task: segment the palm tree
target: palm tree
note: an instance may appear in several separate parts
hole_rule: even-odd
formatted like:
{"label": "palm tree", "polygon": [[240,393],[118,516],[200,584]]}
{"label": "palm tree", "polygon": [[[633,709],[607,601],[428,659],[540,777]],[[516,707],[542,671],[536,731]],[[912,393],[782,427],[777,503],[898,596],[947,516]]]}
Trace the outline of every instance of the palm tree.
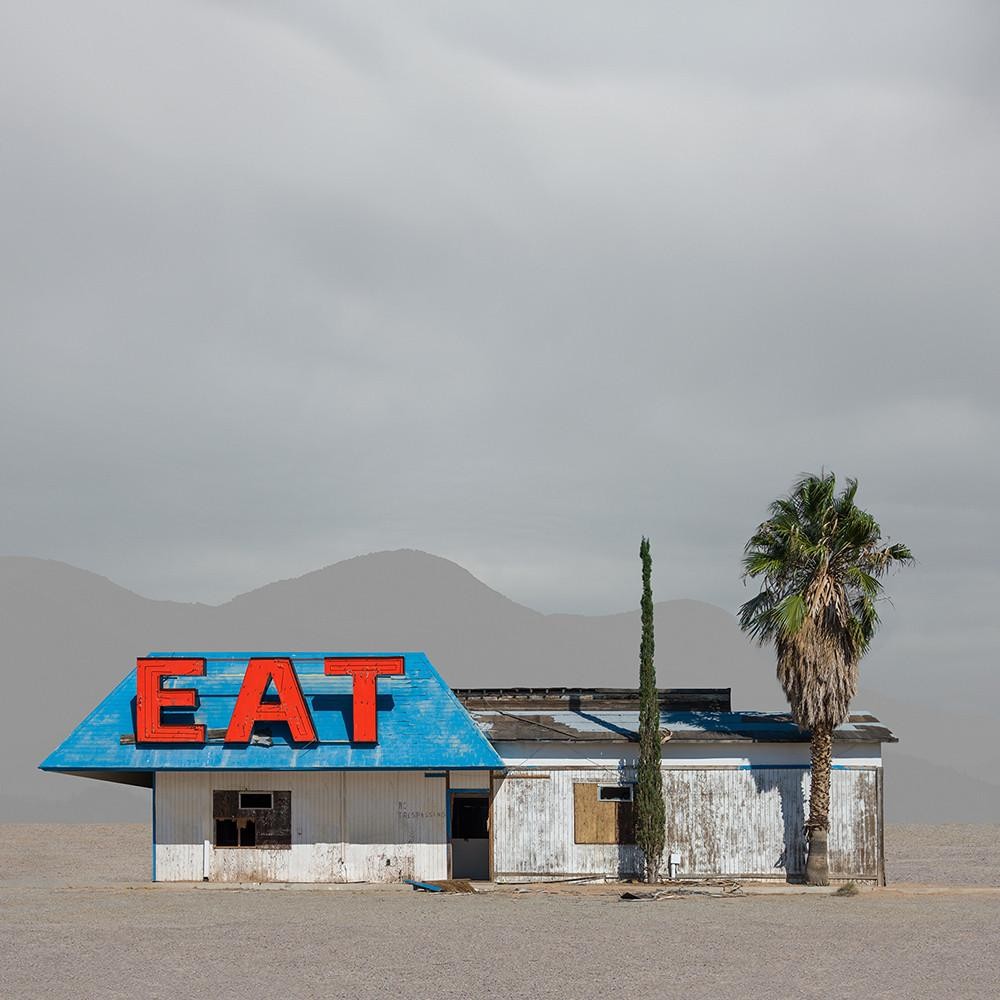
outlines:
{"label": "palm tree", "polygon": [[759,525],[745,547],[744,578],[762,578],[760,593],[740,607],[740,626],[762,645],[773,642],[776,650],[778,679],[786,694],[796,723],[811,732],[811,790],[806,830],[808,849],[805,877],[808,884],[829,885],[827,845],[833,730],[847,718],[850,702],[856,693],[859,661],[867,651],[878,626],[877,602],[884,596],[880,580],[891,568],[914,561],[909,547],[883,539],[880,526],[870,514],[854,505],[858,482],[852,478],[838,495],[834,473],[804,476],[787,496],[770,504],[768,519]]}

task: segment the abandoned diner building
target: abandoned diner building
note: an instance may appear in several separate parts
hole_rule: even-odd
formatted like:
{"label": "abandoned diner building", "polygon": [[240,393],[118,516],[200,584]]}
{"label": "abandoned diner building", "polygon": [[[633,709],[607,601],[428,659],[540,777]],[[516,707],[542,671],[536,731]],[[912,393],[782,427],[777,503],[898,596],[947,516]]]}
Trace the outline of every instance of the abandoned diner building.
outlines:
{"label": "abandoned diner building", "polygon": [[[633,876],[643,869],[634,841],[632,803],[638,753],[638,693],[631,689],[450,689],[423,653],[198,653],[150,653],[40,766],[46,770],[151,788],[153,881],[373,882],[459,878],[507,881]],[[667,820],[663,876],[794,880],[805,868],[804,812],[809,786],[809,737],[784,714],[732,711],[729,689],[661,690],[662,771]],[[831,877],[884,883],[882,743],[895,741],[891,733],[870,715],[854,715],[835,732],[829,843]]]}

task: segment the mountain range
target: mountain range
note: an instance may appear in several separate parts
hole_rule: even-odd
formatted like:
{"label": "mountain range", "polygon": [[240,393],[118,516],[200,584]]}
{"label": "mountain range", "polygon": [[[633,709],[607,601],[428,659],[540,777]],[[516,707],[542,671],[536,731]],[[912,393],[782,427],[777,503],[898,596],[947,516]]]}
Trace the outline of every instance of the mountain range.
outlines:
{"label": "mountain range", "polygon": [[[0,557],[0,676],[6,703],[4,752],[0,760],[0,817],[4,820],[134,820],[148,817],[149,792],[111,784],[38,772],[37,764],[134,665],[135,658],[155,649],[260,649],[423,650],[452,686],[634,686],[637,682],[639,610],[599,616],[542,614],[508,599],[451,561],[419,551],[401,550],[357,556],[294,579],[272,583],[217,606],[146,599],[90,572],[60,562],[24,557]],[[893,690],[869,686],[859,693],[854,706],[876,713],[900,738],[900,744],[886,747],[886,807],[889,820],[941,822],[1000,821],[1000,759],[988,718],[949,712],[929,690],[923,702],[895,698]],[[734,709],[781,710],[787,706],[774,677],[773,653],[749,643],[730,612],[692,599],[656,604],[656,665],[660,686],[732,687]]]}

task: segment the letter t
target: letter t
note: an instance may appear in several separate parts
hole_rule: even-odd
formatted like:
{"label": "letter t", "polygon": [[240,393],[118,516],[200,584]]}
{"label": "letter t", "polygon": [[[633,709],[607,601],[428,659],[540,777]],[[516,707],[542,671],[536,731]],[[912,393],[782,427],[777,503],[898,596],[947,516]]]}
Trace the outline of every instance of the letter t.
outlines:
{"label": "letter t", "polygon": [[378,676],[402,676],[404,672],[404,660],[402,656],[390,657],[325,657],[324,666],[326,675],[350,675],[353,679],[353,725],[352,742],[377,743],[377,724],[376,701]]}

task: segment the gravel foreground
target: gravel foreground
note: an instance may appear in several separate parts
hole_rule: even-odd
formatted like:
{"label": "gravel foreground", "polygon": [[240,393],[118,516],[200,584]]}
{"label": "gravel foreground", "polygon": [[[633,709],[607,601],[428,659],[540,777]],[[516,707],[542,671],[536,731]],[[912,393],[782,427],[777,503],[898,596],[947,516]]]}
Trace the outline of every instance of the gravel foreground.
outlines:
{"label": "gravel foreground", "polygon": [[146,826],[0,825],[0,996],[15,998],[190,998],[256,995],[291,998],[557,997],[578,998],[621,996],[704,998],[946,998],[1000,997],[1000,826],[898,826],[887,829],[890,880],[940,884],[941,890],[899,887],[846,898],[806,895],[621,902],[616,892],[492,892],[480,895],[429,895],[400,888],[268,891],[149,886],[149,846]]}

